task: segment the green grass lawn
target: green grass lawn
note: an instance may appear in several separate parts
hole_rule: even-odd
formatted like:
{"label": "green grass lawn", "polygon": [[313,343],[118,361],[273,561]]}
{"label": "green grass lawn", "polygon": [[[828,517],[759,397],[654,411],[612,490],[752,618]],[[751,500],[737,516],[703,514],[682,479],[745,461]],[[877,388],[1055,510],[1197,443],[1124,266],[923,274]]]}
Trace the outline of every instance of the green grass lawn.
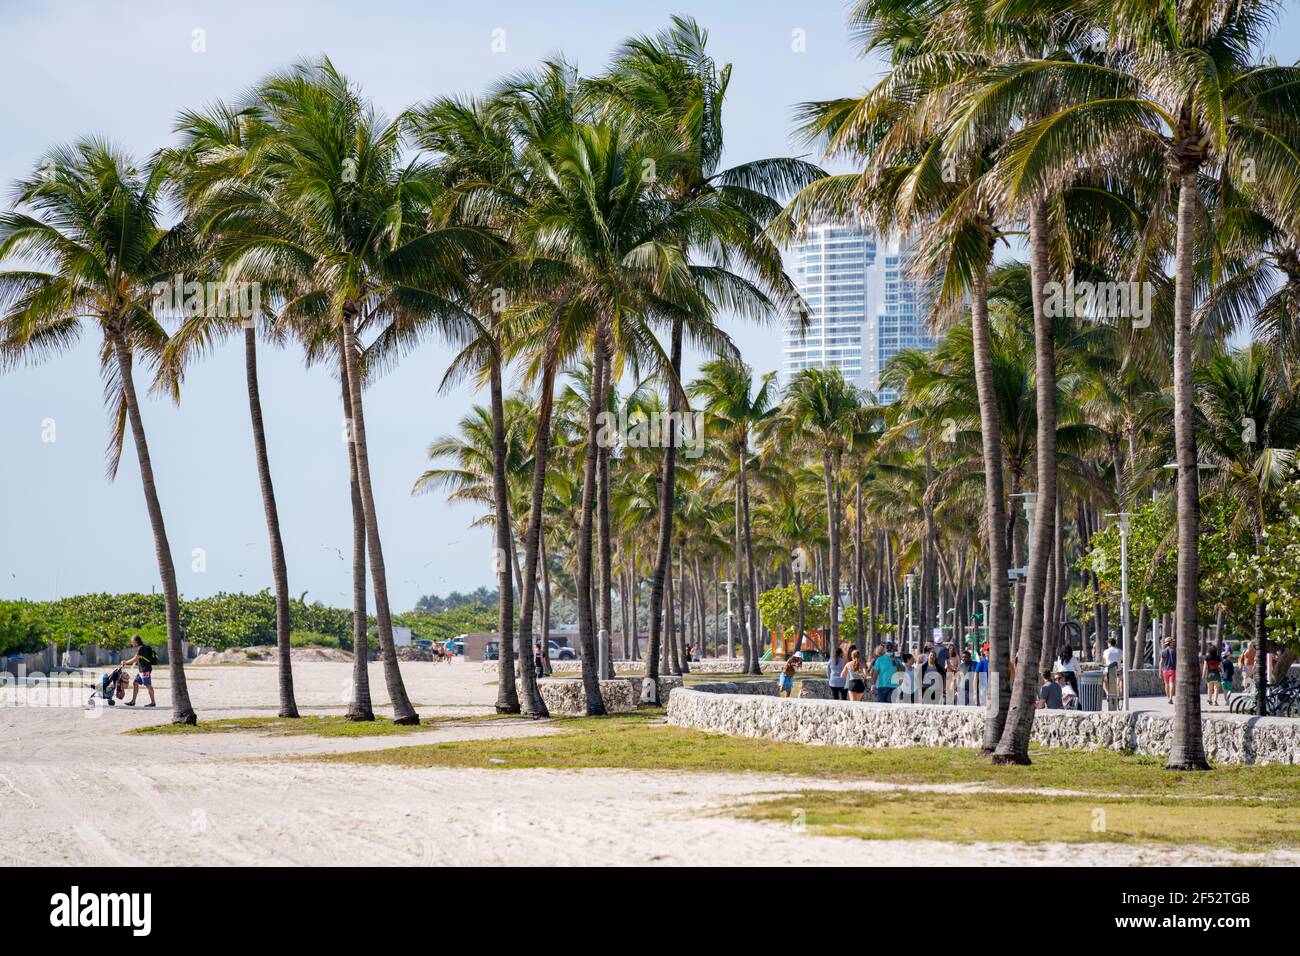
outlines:
{"label": "green grass lawn", "polygon": [[820,790],[784,795],[772,800],[744,804],[730,809],[741,818],[806,826],[814,834],[877,840],[936,840],[955,843],[998,842],[1083,844],[1100,842],[1146,845],[1193,845],[1246,852],[1300,848],[1300,802],[1286,801],[1087,797],[1048,797],[1032,794],[942,793],[907,791],[877,792]]}
{"label": "green grass lawn", "polygon": [[420,725],[411,726],[394,724],[390,719],[377,717],[374,721],[351,721],[341,715],[314,715],[297,718],[283,718],[278,716],[231,718],[203,721],[196,725],[158,724],[133,729],[125,733],[143,735],[225,733],[257,733],[272,736],[294,736],[311,735],[325,737],[357,737],[413,734],[444,723],[504,719],[513,715],[484,714],[464,716],[445,715],[435,716],[422,716]]}
{"label": "green grass lawn", "polygon": [[1227,766],[1204,773],[1176,774],[1163,770],[1161,758],[1114,753],[1054,750],[1033,752],[1030,767],[995,766],[972,750],[953,748],[909,748],[870,750],[851,747],[825,747],[705,733],[661,724],[662,710],[646,708],[636,713],[598,718],[568,718],[551,721],[559,733],[542,737],[421,744],[369,752],[306,758],[348,763],[416,767],[550,768],[568,769],[603,768],[705,772],[780,773],[817,779],[877,781],[904,785],[970,783],[990,788],[1044,789],[1154,797],[1217,798],[1266,798],[1300,805],[1300,770],[1283,766]]}

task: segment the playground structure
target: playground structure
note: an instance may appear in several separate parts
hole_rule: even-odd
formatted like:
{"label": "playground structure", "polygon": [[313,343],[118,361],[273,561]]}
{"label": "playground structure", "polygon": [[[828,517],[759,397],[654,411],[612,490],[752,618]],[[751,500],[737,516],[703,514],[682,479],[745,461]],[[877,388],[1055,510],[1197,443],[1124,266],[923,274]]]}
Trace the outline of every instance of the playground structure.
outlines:
{"label": "playground structure", "polygon": [[[769,629],[768,647],[761,656],[760,660],[785,660],[793,653],[798,640],[798,628],[791,628],[783,631]],[[802,652],[816,652],[823,659],[827,658],[825,639],[822,630],[804,629]]]}

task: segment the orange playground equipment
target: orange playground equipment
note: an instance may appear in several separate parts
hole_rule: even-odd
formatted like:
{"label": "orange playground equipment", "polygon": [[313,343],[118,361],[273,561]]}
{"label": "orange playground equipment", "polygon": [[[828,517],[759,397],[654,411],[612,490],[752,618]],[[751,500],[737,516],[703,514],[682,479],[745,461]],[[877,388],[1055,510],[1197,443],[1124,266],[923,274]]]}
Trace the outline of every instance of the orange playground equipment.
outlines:
{"label": "orange playground equipment", "polygon": [[[772,629],[769,633],[769,645],[761,659],[766,660],[783,660],[793,653],[798,637],[797,628],[791,628],[782,633]],[[806,629],[804,633],[803,646],[804,651],[816,651],[825,657],[825,638],[821,630]]]}

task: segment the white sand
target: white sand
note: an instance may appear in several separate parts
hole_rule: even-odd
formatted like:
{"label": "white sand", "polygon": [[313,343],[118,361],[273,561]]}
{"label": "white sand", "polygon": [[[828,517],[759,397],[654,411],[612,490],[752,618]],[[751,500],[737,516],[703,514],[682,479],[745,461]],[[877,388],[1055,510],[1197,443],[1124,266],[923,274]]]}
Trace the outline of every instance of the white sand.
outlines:
{"label": "white sand", "polygon": [[[114,708],[92,718],[75,706],[13,706],[14,690],[0,704],[0,858],[3,864],[450,864],[759,864],[928,865],[1143,864],[1300,863],[1300,854],[1280,851],[1260,858],[1207,850],[1098,846],[953,845],[934,842],[876,842],[812,836],[791,825],[734,820],[725,808],[758,795],[823,786],[836,789],[878,786],[759,775],[373,767],[247,759],[280,755],[359,751],[420,743],[552,733],[550,724],[525,720],[436,724],[416,734],[362,738],[275,737],[253,734],[126,736],[120,730],[170,719],[165,669],[158,671],[159,705],[156,710]],[[270,665],[217,665],[189,668],[191,698],[201,719],[274,714],[275,668]],[[490,713],[496,686],[475,664],[402,664],[409,695],[425,716]],[[342,713],[351,669],[349,664],[303,662],[294,666],[298,703],[304,713]],[[371,666],[371,683],[376,702],[385,701],[381,666]],[[42,691],[22,688],[17,697],[40,702]]]}

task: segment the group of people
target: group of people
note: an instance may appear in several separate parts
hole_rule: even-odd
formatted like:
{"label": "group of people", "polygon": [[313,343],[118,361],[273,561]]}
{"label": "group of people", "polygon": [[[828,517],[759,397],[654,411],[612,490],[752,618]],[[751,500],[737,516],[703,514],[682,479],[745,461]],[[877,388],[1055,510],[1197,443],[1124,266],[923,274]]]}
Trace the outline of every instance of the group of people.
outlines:
{"label": "group of people", "polygon": [[983,645],[975,658],[969,649],[958,650],[954,643],[935,642],[927,644],[919,656],[906,652],[899,654],[894,642],[886,642],[875,650],[867,662],[854,644],[838,645],[827,665],[827,678],[833,698],[852,701],[873,700],[877,702],[978,704],[987,693],[989,665],[987,644]]}
{"label": "group of people", "polygon": [[[1234,645],[1225,639],[1221,644],[1211,642],[1201,660],[1200,675],[1206,685],[1207,702],[1209,706],[1228,703],[1229,694],[1238,688],[1238,672],[1244,683],[1254,684],[1257,671],[1256,646],[1246,641],[1238,659],[1234,652]],[[1168,702],[1172,703],[1176,695],[1177,654],[1175,640],[1170,636],[1164,640],[1160,658],[1160,665],[1165,692]]]}

